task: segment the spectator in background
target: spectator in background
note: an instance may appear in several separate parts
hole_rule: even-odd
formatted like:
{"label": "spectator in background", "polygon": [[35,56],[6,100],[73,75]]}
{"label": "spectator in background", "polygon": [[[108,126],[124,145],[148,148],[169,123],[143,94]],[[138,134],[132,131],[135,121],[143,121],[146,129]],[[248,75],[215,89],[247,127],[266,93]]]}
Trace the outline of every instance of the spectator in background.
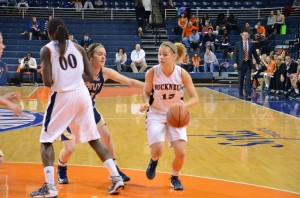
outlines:
{"label": "spectator in background", "polygon": [[273,60],[268,56],[266,59],[266,61],[267,65],[264,65],[268,68],[267,69],[263,74],[263,78],[264,76],[266,90],[269,90],[270,81],[271,75],[272,77],[275,71],[275,64],[274,60]]}
{"label": "spectator in background", "polygon": [[192,58],[192,62],[193,70],[194,73],[198,73],[201,71],[199,70],[201,59],[198,54],[199,53],[195,52]]}
{"label": "spectator in background", "polygon": [[189,37],[190,47],[190,52],[194,52],[194,51],[198,53],[200,52],[199,47],[200,41],[200,37],[195,28],[194,30],[193,28],[192,33]]}
{"label": "spectator in background", "polygon": [[254,33],[254,36],[251,40],[254,46],[254,48],[259,49],[263,48],[262,47],[263,39],[262,35],[261,37],[260,34],[256,33],[255,35]]}
{"label": "spectator in background", "polygon": [[227,29],[229,33],[229,35],[231,31],[235,31],[235,34],[239,35],[240,33],[240,25],[239,27],[237,16],[236,18],[232,12],[227,19],[226,29]]}
{"label": "spectator in background", "polygon": [[75,43],[78,44],[78,42],[74,37],[74,35],[70,34],[69,35],[69,40],[70,40]]}
{"label": "spectator in background", "polygon": [[259,64],[258,65],[255,59],[256,58],[253,58],[252,61],[252,70],[251,74],[252,86],[255,90],[256,89],[259,87],[258,76],[258,74],[261,72],[259,72],[261,68]]}
{"label": "spectator in background", "polygon": [[299,89],[300,85],[300,56],[297,61],[298,64],[297,71],[294,75],[293,73],[291,77],[291,82],[292,88],[289,90],[288,91],[285,95],[285,97],[289,97],[291,95],[292,98],[295,98],[300,97]]}
{"label": "spectator in background", "polygon": [[151,0],[142,0],[143,5],[145,10],[145,16],[147,24],[149,24],[150,20],[150,16],[152,11],[152,7]]}
{"label": "spectator in background", "polygon": [[286,75],[284,91],[286,93],[292,88],[291,81],[291,79],[297,72],[298,63],[294,60],[292,59],[290,55],[286,55],[285,59],[286,67]]}
{"label": "spectator in background", "polygon": [[115,63],[117,67],[117,71],[120,72],[124,72],[126,71],[126,67],[127,55],[125,52],[126,51],[122,48],[119,48],[118,51],[115,56]]}
{"label": "spectator in background", "polygon": [[190,58],[187,52],[184,57],[182,59],[182,63],[179,65],[187,71],[190,72]]}
{"label": "spectator in background", "polygon": [[90,46],[89,45],[93,43],[93,40],[88,36],[90,35],[86,33],[84,36],[84,37],[81,41],[80,45],[86,50],[88,50],[86,49]]}
{"label": "spectator in background", "polygon": [[104,8],[104,4],[102,0],[95,0],[94,3],[94,8]]}
{"label": "spectator in background", "polygon": [[32,40],[32,36],[34,36],[38,37],[39,40],[41,40],[40,24],[40,22],[35,18],[37,17],[32,17],[31,22],[30,20],[28,27],[29,25],[29,40]]}
{"label": "spectator in background", "polygon": [[27,12],[26,11],[29,7],[28,3],[26,2],[24,1],[26,0],[20,0],[20,1],[17,5],[17,7],[19,11],[19,13],[23,12]]}
{"label": "spectator in background", "polygon": [[253,27],[251,27],[249,22],[247,22],[249,21],[245,22],[245,26],[243,30],[244,31],[248,32],[248,33],[250,36],[250,38],[253,38],[254,34],[253,36]]}
{"label": "spectator in background", "polygon": [[189,22],[192,22],[193,24],[197,22],[196,21],[197,17],[195,13],[194,12],[189,20]]}
{"label": "spectator in background", "polygon": [[43,33],[42,31],[41,34],[42,38],[46,40],[46,39],[50,39],[48,37],[47,29],[47,25],[49,21],[53,19],[53,16],[51,15],[47,17],[49,18],[45,21]]}
{"label": "spectator in background", "polygon": [[221,43],[219,48],[223,53],[223,54],[222,58],[225,59],[228,57],[228,53],[231,51],[231,47],[229,41],[229,35],[227,29],[224,29],[223,34],[220,39]]}
{"label": "spectator in background", "polygon": [[211,74],[212,73],[214,72],[214,67],[219,65],[218,59],[217,59],[215,54],[212,52],[210,48],[206,48],[205,54],[204,57],[204,70],[205,74],[207,71],[208,65],[210,69]]}
{"label": "spectator in background", "polygon": [[202,26],[203,28],[206,24],[206,21],[209,21],[209,17],[208,14],[204,14],[201,21],[202,22]]}
{"label": "spectator in background", "polygon": [[216,30],[218,33],[218,35],[223,35],[223,32],[226,28],[226,22],[225,15],[222,13],[220,13],[217,18],[216,23]]}
{"label": "spectator in background", "polygon": [[208,32],[208,29],[211,28],[213,32],[213,28],[209,20],[206,20],[205,25],[206,26],[203,26],[202,30],[202,34],[203,38]]}
{"label": "spectator in background", "polygon": [[276,67],[275,71],[273,75],[273,78],[271,78],[269,88],[270,89],[272,94],[280,95],[283,94],[285,78],[286,76],[286,65],[283,58],[279,55],[275,57],[275,61]]}
{"label": "spectator in background", "polygon": [[210,48],[212,52],[213,51],[214,53],[215,49],[214,43],[216,38],[217,37],[213,34],[213,30],[211,27],[210,29],[209,27],[208,32],[205,36],[204,34],[202,45],[203,46],[205,46],[205,48]]}
{"label": "spectator in background", "polygon": [[72,7],[73,5],[74,7],[78,13],[79,12],[80,12],[83,6],[82,5],[82,0],[73,0],[71,3]]}
{"label": "spectator in background", "polygon": [[192,33],[192,32],[195,28],[196,27],[192,26],[192,22],[189,22],[187,26],[183,29],[182,34],[182,43],[187,47],[185,48],[189,48],[190,47],[189,38]]}
{"label": "spectator in background", "polygon": [[275,20],[274,27],[274,33],[279,34],[280,34],[281,27],[285,22],[285,18],[283,14],[282,15],[280,10],[277,10],[277,14],[274,19]]}
{"label": "spectator in background", "polygon": [[256,31],[259,35],[260,33],[260,35],[263,39],[264,41],[266,38],[266,31],[264,26],[263,26],[261,21],[258,21],[256,27],[255,26],[256,30]]}
{"label": "spectator in background", "polygon": [[94,9],[93,5],[91,1],[92,0],[86,0],[84,4],[84,9],[85,9],[89,8]]}
{"label": "spectator in background", "polygon": [[167,4],[164,6],[164,9],[176,9],[174,5],[172,0],[168,0]]}
{"label": "spectator in background", "polygon": [[[145,51],[142,49],[141,48],[139,44],[136,44],[135,48],[136,49],[131,52],[131,59],[132,63],[131,64],[131,68],[134,73],[144,72],[147,68],[147,64],[145,58]],[[140,67],[140,70],[137,69],[137,67]]]}
{"label": "spectator in background", "polygon": [[200,25],[200,21],[199,17],[197,17],[195,22],[193,24],[194,28],[195,26],[196,31],[199,35],[200,36],[201,36]]}
{"label": "spectator in background", "polygon": [[268,16],[267,21],[267,31],[268,35],[271,35],[274,31],[274,26],[275,20],[274,11],[270,11],[270,16]]}
{"label": "spectator in background", "polygon": [[146,21],[146,12],[142,2],[142,0],[137,0],[137,2],[135,8],[136,22],[137,20],[138,28],[139,36],[142,36],[143,35],[143,31],[145,30],[147,22]]}
{"label": "spectator in background", "polygon": [[31,53],[27,53],[27,56],[22,59],[20,66],[20,85],[22,88],[23,84],[23,73],[26,72],[30,72],[34,73],[34,82],[35,86],[39,86],[37,84],[37,63],[35,58],[33,58]]}
{"label": "spectator in background", "polygon": [[177,22],[178,22],[178,26],[180,30],[179,29],[179,33],[181,31],[182,33],[184,29],[188,24],[188,19],[185,15],[185,13],[181,13],[180,17],[178,17]]}

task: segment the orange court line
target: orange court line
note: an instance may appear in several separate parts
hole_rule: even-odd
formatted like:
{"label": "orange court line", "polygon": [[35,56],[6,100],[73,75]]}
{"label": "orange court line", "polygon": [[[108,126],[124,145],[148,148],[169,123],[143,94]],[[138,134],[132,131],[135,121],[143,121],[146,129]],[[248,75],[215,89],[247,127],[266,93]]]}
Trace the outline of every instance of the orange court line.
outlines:
{"label": "orange court line", "polygon": [[[194,198],[198,197],[209,198],[299,198],[300,195],[288,192],[246,184],[199,177],[181,175],[180,179],[185,187],[185,191],[175,191],[170,188],[169,183],[169,179],[170,175],[165,173],[157,173],[156,177],[152,180],[146,179],[145,171],[124,169],[123,172],[131,177],[131,181],[127,182],[125,189],[118,197],[140,197],[144,198],[157,197],[175,197]],[[108,172],[104,167],[86,166],[68,165],[68,173],[70,184],[64,185],[58,185],[59,193],[59,198],[78,198],[91,197],[95,198],[106,197],[113,197],[107,193],[108,188],[111,184],[109,177]],[[31,191],[37,190],[44,182],[44,176],[43,169],[41,164],[23,163],[5,163],[0,169],[0,197],[7,197],[20,198],[27,197]]]}

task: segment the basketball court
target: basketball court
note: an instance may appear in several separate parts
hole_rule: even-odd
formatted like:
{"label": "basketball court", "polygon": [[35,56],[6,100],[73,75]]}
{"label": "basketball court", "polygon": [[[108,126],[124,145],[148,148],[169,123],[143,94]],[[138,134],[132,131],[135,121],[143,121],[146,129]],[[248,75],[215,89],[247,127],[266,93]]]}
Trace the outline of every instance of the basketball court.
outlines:
{"label": "basketball court", "polygon": [[[270,96],[264,92],[254,93],[252,101],[239,100],[236,86],[216,86],[196,87],[199,95],[199,105],[190,110],[191,119],[188,128],[188,146],[186,160],[180,178],[185,188],[184,192],[170,189],[169,182],[173,151],[167,147],[157,167],[158,175],[152,180],[147,180],[145,173],[150,157],[150,151],[147,141],[145,130],[145,115],[139,112],[139,106],[141,102],[141,89],[114,86],[116,87],[104,87],[102,92],[96,100],[96,105],[104,117],[110,130],[115,145],[118,164],[122,171],[131,177],[120,197],[179,197],[236,198],[292,198],[300,197],[300,155],[300,112],[299,101]],[[15,90],[21,94],[20,103],[25,111],[22,116],[16,119],[6,110],[0,107],[0,147],[3,151],[5,156],[5,163],[0,169],[0,198],[13,197],[27,197],[31,191],[35,190],[44,183],[44,176],[41,162],[39,138],[42,120],[50,92],[48,88],[26,86],[21,88],[17,87],[0,87],[1,95]],[[110,183],[108,173],[92,149],[86,144],[79,144],[69,163],[68,170],[70,185],[58,185],[59,191],[59,197],[90,197],[94,198],[105,197],[111,197],[107,192]],[[61,142],[55,142],[54,147],[57,161],[59,151],[62,146]]]}

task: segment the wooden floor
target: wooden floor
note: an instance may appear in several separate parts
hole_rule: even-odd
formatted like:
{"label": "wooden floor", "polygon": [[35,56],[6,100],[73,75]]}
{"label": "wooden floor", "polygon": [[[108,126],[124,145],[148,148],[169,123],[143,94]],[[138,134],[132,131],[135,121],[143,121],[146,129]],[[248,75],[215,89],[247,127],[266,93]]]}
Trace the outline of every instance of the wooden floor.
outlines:
{"label": "wooden floor", "polygon": [[[157,168],[158,174],[154,180],[146,180],[145,169],[149,161],[150,152],[145,133],[145,115],[138,112],[139,105],[141,101],[141,90],[123,87],[104,87],[103,91],[96,100],[96,105],[103,115],[111,132],[116,149],[117,159],[119,165],[132,179],[126,186],[120,197],[194,197],[217,198],[257,198],[285,198],[300,197],[300,119],[290,115],[282,113],[202,87],[197,89],[199,96],[199,106],[190,110],[192,120],[188,127],[188,147],[186,161],[180,178],[185,186],[185,190],[181,192],[171,190],[169,186],[169,180],[173,155],[172,149],[166,148]],[[39,135],[41,130],[40,124],[50,93],[46,87],[0,87],[0,95],[13,91],[20,92],[22,99],[20,103],[24,109],[24,115],[17,119],[11,117],[6,110],[0,108],[0,149],[4,151],[6,163],[0,169],[0,197],[25,197],[44,182],[44,178],[40,155]],[[59,197],[75,198],[80,197],[110,197],[107,193],[107,189],[110,183],[106,169],[87,144],[80,144],[69,162],[69,178],[71,183],[67,185],[59,185]],[[55,142],[56,160],[61,146],[60,142]]]}

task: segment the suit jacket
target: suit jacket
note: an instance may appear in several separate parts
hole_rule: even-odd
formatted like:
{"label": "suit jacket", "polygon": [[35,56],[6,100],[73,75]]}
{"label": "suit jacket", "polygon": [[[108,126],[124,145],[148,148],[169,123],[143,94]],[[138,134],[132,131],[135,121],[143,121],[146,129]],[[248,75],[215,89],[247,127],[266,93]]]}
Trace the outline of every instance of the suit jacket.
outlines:
{"label": "suit jacket", "polygon": [[[236,42],[233,55],[233,63],[237,63],[238,67],[238,69],[240,69],[242,65],[244,58],[244,50],[243,41],[240,41]],[[248,59],[249,59],[251,66],[252,64],[252,55],[253,55],[258,65],[259,63],[260,65],[260,60],[256,52],[256,50],[253,44],[253,43],[248,40]]]}

